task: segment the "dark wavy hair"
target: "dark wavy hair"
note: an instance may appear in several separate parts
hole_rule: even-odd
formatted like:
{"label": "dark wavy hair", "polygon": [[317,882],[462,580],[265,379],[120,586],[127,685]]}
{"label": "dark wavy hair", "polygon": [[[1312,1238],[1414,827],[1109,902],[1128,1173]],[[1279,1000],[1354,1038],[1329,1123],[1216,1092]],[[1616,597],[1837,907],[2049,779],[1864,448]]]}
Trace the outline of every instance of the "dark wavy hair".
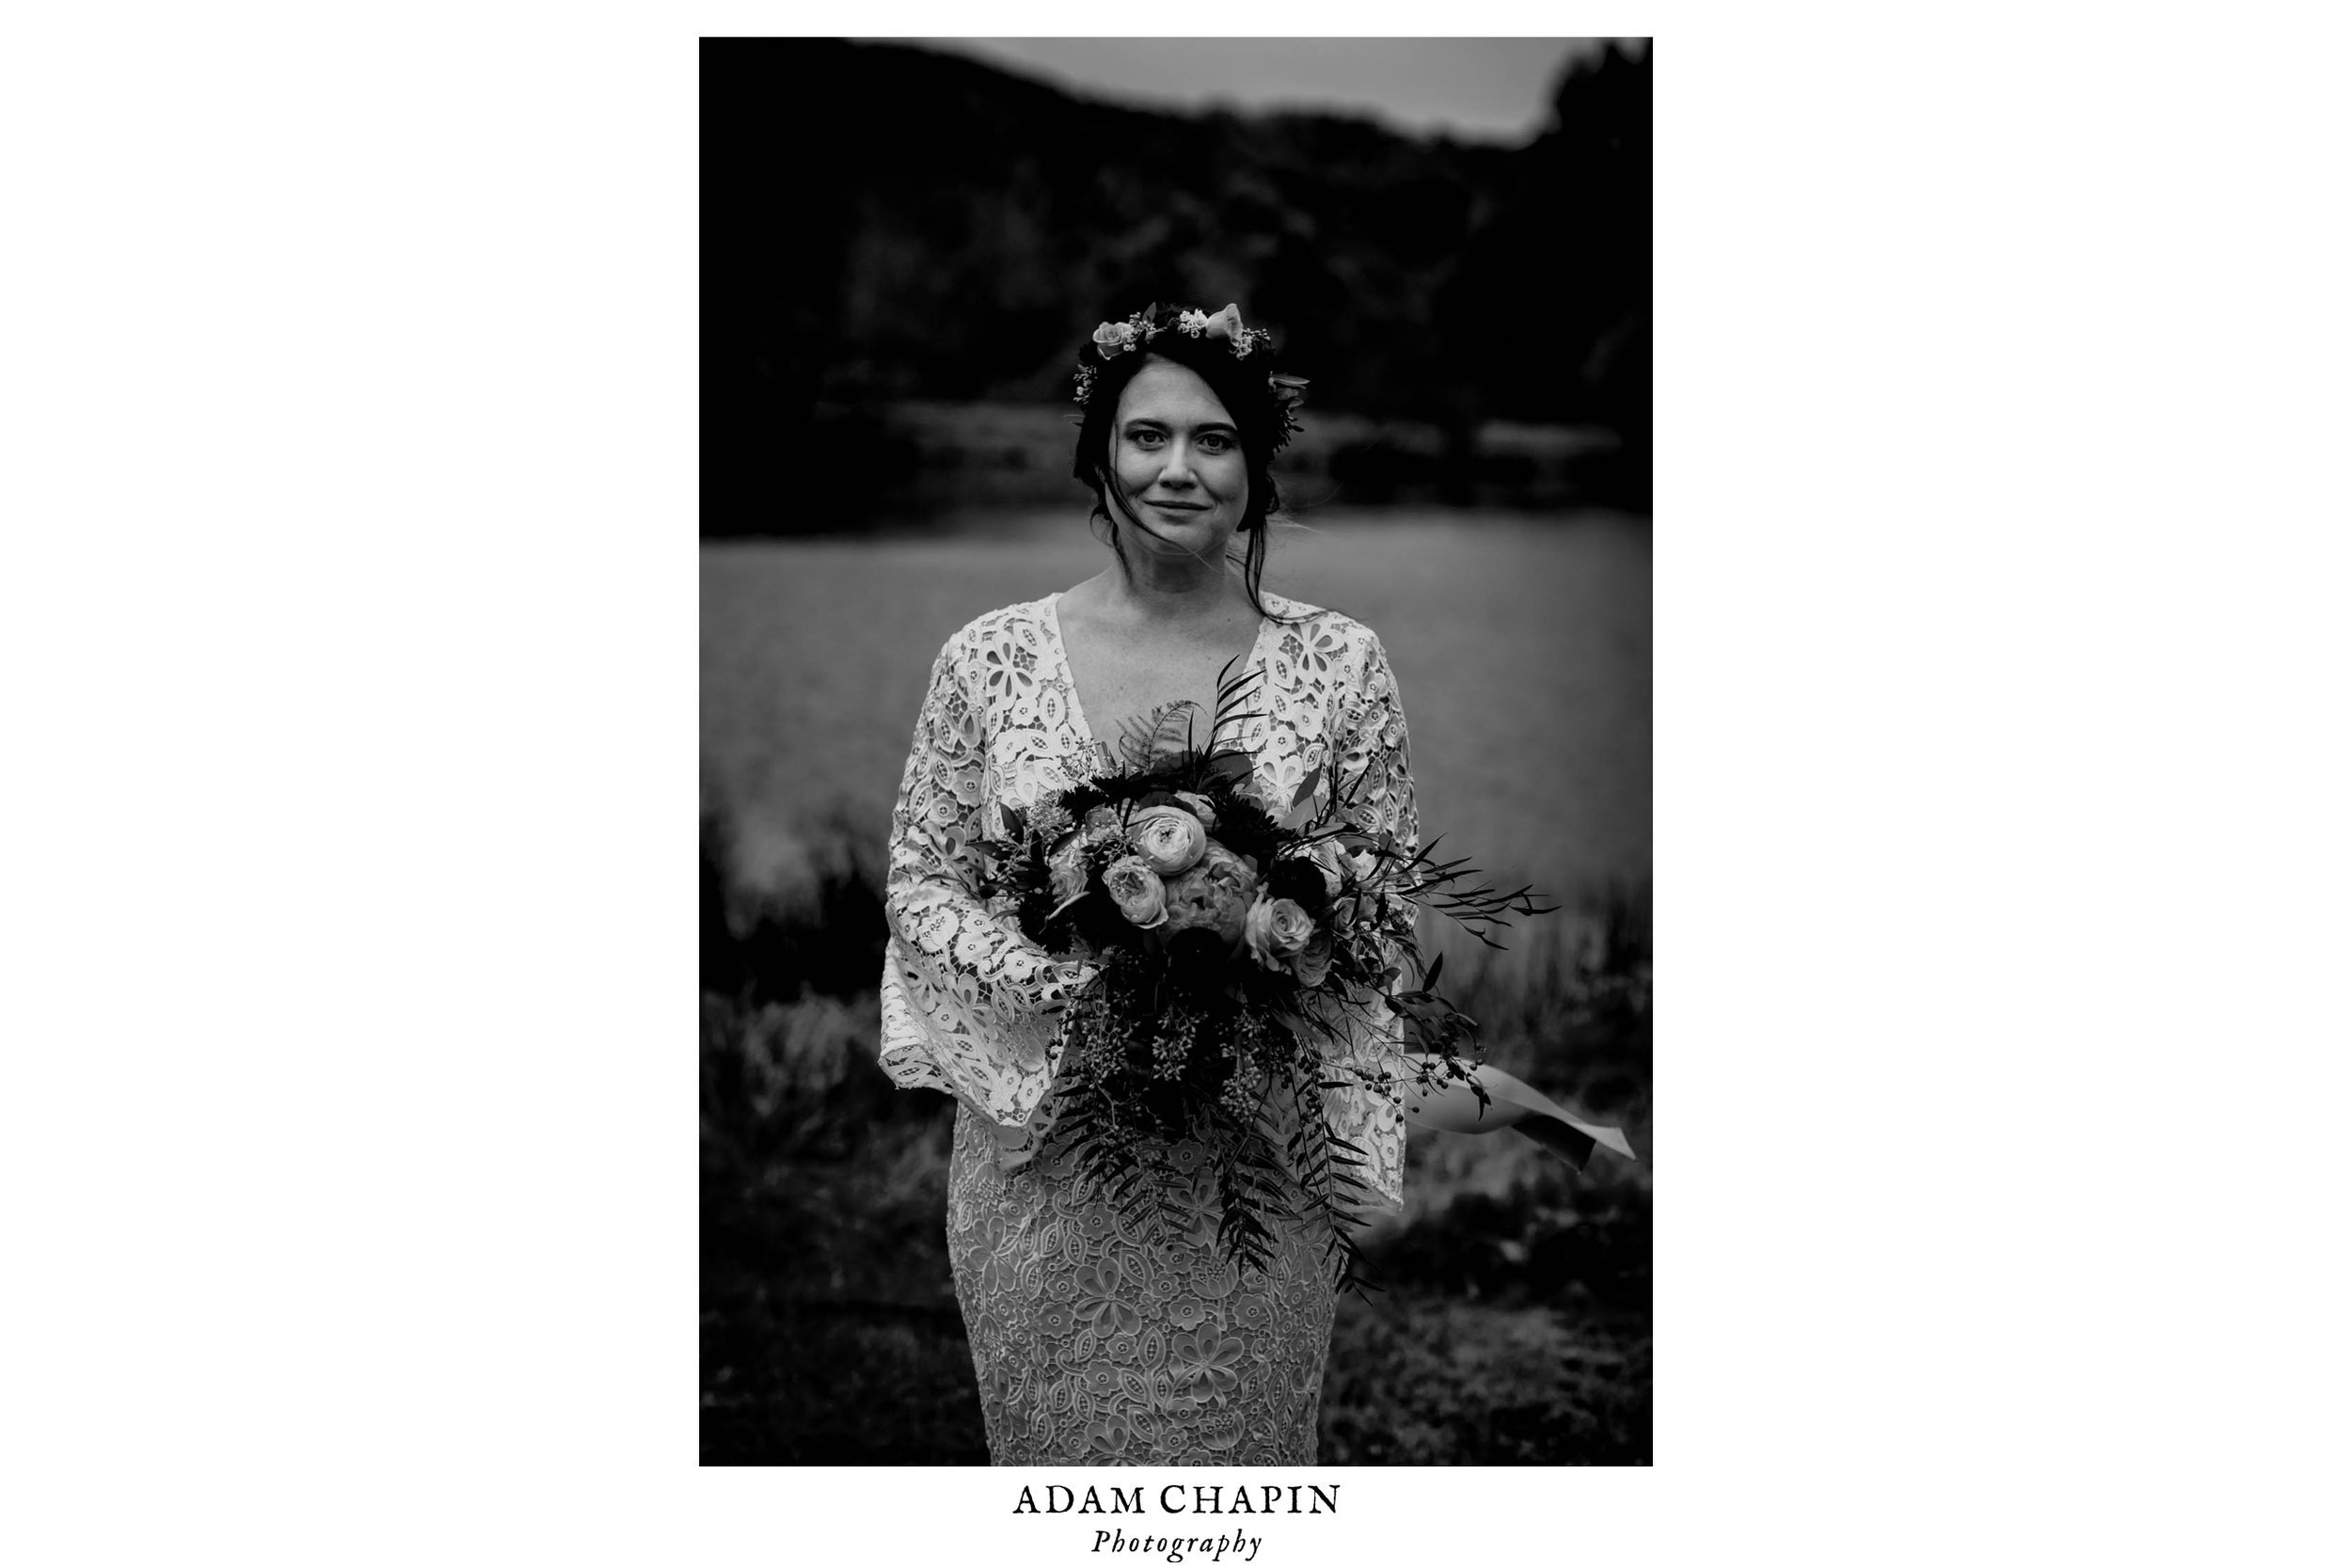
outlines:
{"label": "dark wavy hair", "polygon": [[1241,567],[1247,594],[1261,616],[1266,614],[1260,589],[1266,554],[1266,518],[1280,510],[1280,496],[1270,467],[1274,457],[1297,427],[1293,412],[1305,384],[1293,378],[1273,382],[1270,352],[1260,335],[1247,357],[1235,357],[1232,341],[1222,336],[1190,335],[1177,327],[1182,308],[1154,306],[1138,314],[1154,327],[1146,344],[1106,357],[1092,341],[1080,354],[1080,377],[1090,381],[1075,447],[1072,474],[1091,490],[1095,501],[1089,519],[1109,525],[1109,543],[1124,566],[1127,561],[1120,540],[1120,521],[1143,526],[1116,497],[1110,484],[1110,444],[1120,395],[1147,360],[1156,356],[1197,372],[1223,404],[1235,425],[1248,474],[1248,497],[1236,534],[1244,544],[1227,559]]}

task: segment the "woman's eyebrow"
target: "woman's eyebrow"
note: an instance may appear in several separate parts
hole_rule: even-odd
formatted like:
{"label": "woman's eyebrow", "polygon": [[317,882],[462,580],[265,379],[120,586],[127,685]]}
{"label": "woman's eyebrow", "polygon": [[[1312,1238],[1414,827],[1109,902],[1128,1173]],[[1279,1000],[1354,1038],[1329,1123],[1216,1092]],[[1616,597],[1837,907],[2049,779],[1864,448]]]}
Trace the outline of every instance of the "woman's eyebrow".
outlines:
{"label": "woman's eyebrow", "polygon": [[[1124,421],[1123,429],[1131,431],[1144,427],[1165,430],[1170,428],[1169,421],[1148,416],[1138,416]],[[1195,433],[1220,432],[1238,436],[1236,427],[1228,422],[1220,420],[1206,420],[1190,427]]]}

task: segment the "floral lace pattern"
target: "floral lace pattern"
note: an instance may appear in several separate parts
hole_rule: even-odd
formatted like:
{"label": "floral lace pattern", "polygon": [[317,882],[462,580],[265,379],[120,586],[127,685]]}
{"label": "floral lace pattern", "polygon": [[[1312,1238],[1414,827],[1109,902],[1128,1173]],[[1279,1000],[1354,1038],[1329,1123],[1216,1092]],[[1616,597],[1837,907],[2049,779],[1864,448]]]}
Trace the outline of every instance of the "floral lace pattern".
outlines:
{"label": "floral lace pattern", "polygon": [[[1104,759],[1080,711],[1056,619],[1056,596],[985,614],[949,639],[934,664],[893,818],[886,900],[890,929],[882,990],[882,1065],[901,1086],[941,1088],[960,1101],[949,1193],[948,1239],[996,1463],[1310,1463],[1333,1301],[1318,1234],[1285,1234],[1273,1270],[1244,1280],[1215,1248],[1215,1202],[1201,1192],[1193,1226],[1181,1236],[1134,1233],[1056,1157],[1040,1162],[1047,1091],[1059,1057],[1057,1010],[1091,973],[1086,965],[1053,959],[975,894],[976,841],[1002,832],[1004,806],[1027,806],[1094,773]],[[1255,758],[1254,795],[1279,817],[1312,774],[1317,808],[1327,799],[1333,756],[1356,825],[1418,844],[1405,722],[1392,674],[1375,634],[1341,614],[1266,594],[1267,617],[1249,659],[1264,679],[1235,740]],[[1333,1131],[1368,1153],[1367,1183],[1387,1206],[1402,1204],[1403,1116],[1383,1095],[1353,1085],[1326,1093]],[[1394,1022],[1353,1032],[1351,1064],[1376,1070],[1400,1045]],[[1174,1158],[1199,1164],[1199,1145],[1178,1144]]]}
{"label": "floral lace pattern", "polygon": [[1335,1305],[1319,1234],[1286,1226],[1271,1270],[1246,1277],[1216,1249],[1216,1196],[1200,1144],[1175,1144],[1169,1158],[1195,1181],[1184,1201],[1191,1224],[1181,1232],[1138,1230],[1072,1172],[1062,1152],[1007,1175],[986,1123],[968,1104],[959,1109],[949,1179],[948,1236],[953,1274],[974,1358],[993,1465],[1303,1465],[1314,1463],[1320,1394]]}

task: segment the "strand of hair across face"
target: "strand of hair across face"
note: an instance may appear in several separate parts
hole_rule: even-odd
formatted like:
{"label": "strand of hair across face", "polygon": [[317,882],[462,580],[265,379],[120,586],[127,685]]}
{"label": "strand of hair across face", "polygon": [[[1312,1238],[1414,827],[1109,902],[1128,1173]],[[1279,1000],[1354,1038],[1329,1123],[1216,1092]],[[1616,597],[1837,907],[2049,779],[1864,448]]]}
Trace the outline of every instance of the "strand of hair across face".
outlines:
{"label": "strand of hair across face", "polygon": [[[1117,482],[1115,476],[1105,475],[1107,492],[1114,499],[1120,512],[1129,523],[1154,538],[1164,543],[1177,543],[1151,527],[1133,512],[1127,497]],[[1206,566],[1213,563],[1208,556],[1179,544],[1178,547]]]}

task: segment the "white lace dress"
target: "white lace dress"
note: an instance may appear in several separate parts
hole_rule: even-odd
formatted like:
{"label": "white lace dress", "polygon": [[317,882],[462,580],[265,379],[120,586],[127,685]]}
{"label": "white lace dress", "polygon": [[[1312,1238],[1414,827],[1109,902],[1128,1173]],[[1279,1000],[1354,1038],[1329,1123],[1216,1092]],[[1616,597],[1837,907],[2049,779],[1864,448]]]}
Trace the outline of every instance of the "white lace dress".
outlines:
{"label": "white lace dress", "polygon": [[[1139,1232],[1071,1172],[1063,1155],[1040,1156],[1048,1090],[1059,1058],[1057,1011],[1090,972],[1050,957],[974,895],[975,841],[1002,833],[1001,806],[1027,806],[1098,771],[1105,760],[1081,712],[1059,637],[1056,595],[982,615],[946,641],[934,666],[895,811],[886,895],[890,932],[882,988],[882,1065],[901,1086],[940,1088],[958,1099],[946,1224],[954,1275],[973,1352],[993,1464],[1311,1464],[1334,1299],[1318,1231],[1299,1227],[1285,1235],[1272,1270],[1244,1276],[1216,1250],[1214,1200],[1204,1176],[1184,1234]],[[1375,634],[1339,613],[1271,595],[1248,664],[1264,676],[1239,740],[1256,758],[1256,797],[1280,816],[1305,779],[1337,756],[1357,824],[1417,842],[1405,723],[1392,675]],[[1368,1152],[1367,1181],[1389,1206],[1402,1203],[1402,1115],[1381,1096],[1353,1087],[1326,1096],[1333,1130]],[[1392,1030],[1364,1030],[1351,1044],[1358,1063],[1373,1068],[1398,1045]],[[1188,1142],[1172,1150],[1179,1169],[1200,1169],[1204,1151]]]}

